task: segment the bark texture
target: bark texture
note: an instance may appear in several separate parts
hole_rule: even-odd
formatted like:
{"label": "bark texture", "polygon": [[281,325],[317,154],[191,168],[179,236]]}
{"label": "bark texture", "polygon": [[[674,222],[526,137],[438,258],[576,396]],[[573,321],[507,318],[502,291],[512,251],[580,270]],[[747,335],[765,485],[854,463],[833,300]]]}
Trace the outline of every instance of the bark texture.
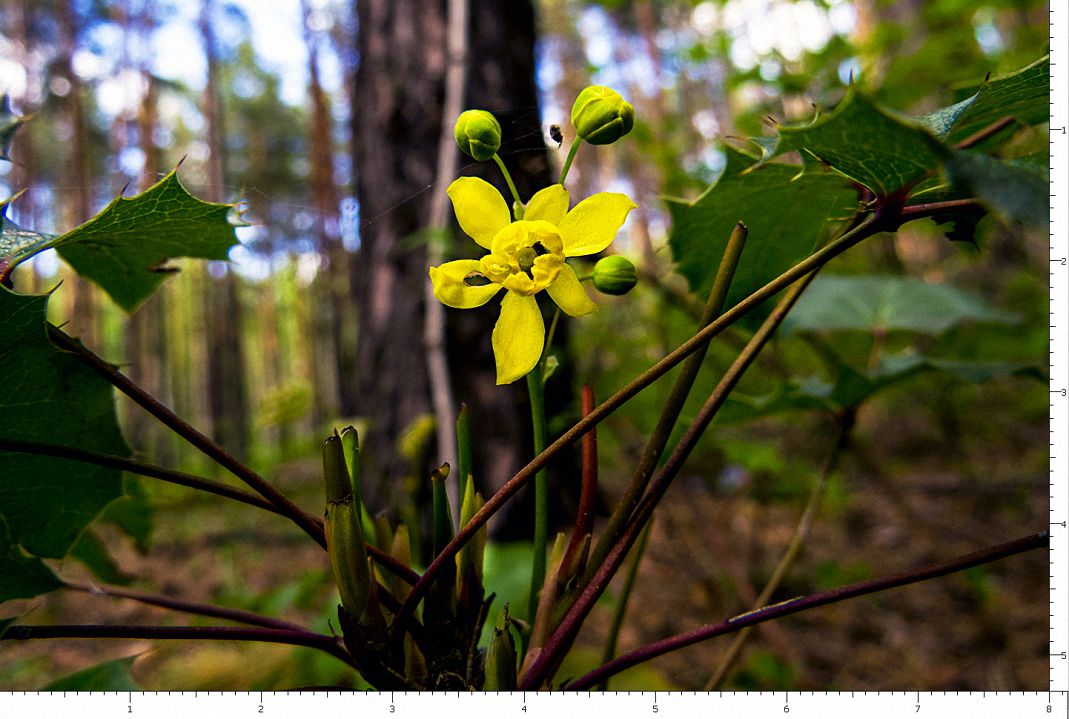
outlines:
{"label": "bark texture", "polygon": [[[420,418],[431,415],[430,390],[421,347],[427,262],[420,231],[428,225],[431,193],[446,191],[434,183],[446,61],[446,2],[439,0],[358,0],[358,64],[354,93],[354,153],[361,218],[361,245],[353,285],[359,312],[358,379],[357,411],[368,419],[367,444],[370,464],[389,492],[400,488],[403,477],[421,474],[435,459],[424,455],[413,462],[398,451],[398,441]],[[534,80],[535,15],[529,1],[505,3],[473,0],[470,13],[467,106],[493,111],[503,126],[506,141],[501,152],[525,198],[550,181]],[[447,314],[448,351],[456,399],[470,405],[474,432],[478,435],[474,463],[478,486],[492,492],[530,456],[529,424],[521,382],[507,388],[496,387],[489,334],[498,314],[497,301],[477,310],[450,310]],[[461,174],[482,176],[507,192],[492,163],[477,163],[462,157]],[[450,256],[476,255],[477,245],[461,235]],[[426,448],[433,447],[433,434],[428,434]]]}

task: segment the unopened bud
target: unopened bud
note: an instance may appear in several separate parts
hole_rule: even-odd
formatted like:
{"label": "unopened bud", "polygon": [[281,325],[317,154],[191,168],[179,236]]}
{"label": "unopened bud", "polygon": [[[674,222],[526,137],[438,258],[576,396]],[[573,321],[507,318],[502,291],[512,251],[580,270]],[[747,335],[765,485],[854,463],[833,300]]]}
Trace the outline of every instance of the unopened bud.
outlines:
{"label": "unopened bud", "polygon": [[492,631],[492,635],[485,659],[485,676],[483,690],[488,691],[511,691],[516,688],[517,674],[516,664],[517,656],[515,644],[510,632],[511,619],[509,615],[508,604],[506,603],[499,614]]}
{"label": "unopened bud", "polygon": [[637,271],[635,265],[624,257],[617,255],[611,255],[600,260],[596,263],[593,272],[593,280],[595,288],[602,293],[613,295],[623,295],[630,291],[637,283]]}
{"label": "unopened bud", "polygon": [[630,132],[634,123],[634,108],[619,93],[605,86],[589,86],[579,93],[573,106],[571,114],[572,123],[579,137],[592,144],[598,145],[611,144]]}
{"label": "unopened bud", "polygon": [[461,113],[456,122],[454,131],[456,140],[461,150],[469,156],[481,161],[491,159],[500,150],[502,133],[500,124],[490,112],[483,110],[468,110]]}

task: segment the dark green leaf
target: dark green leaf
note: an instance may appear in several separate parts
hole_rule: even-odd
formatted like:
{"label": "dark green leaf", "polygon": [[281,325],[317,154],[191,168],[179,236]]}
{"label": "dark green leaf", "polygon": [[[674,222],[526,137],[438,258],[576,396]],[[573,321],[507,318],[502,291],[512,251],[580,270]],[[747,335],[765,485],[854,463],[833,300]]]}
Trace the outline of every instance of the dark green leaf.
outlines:
{"label": "dark green leaf", "polygon": [[785,321],[784,328],[794,331],[834,331],[853,330],[866,332],[903,330],[935,335],[965,321],[1011,323],[1017,320],[1016,315],[989,307],[981,298],[949,285],[926,282],[920,279],[886,276],[849,276],[821,275],[815,279]]}
{"label": "dark green leaf", "polygon": [[1041,164],[1026,159],[1002,160],[987,155],[956,150],[946,164],[947,173],[952,182],[961,189],[978,198],[997,215],[1005,219],[1039,228],[1046,228],[1049,224],[1049,185],[1047,156],[1044,151]]}
{"label": "dark green leaf", "polygon": [[668,205],[673,217],[673,226],[669,240],[678,269],[688,280],[692,289],[701,295],[708,292],[732,231],[739,220],[748,226],[749,236],[728,296],[728,306],[757,289],[809,254],[816,245],[827,222],[850,216],[856,207],[857,195],[839,176],[831,173],[800,173],[801,167],[776,163],[755,164],[753,159],[731,148],[725,148],[728,163],[718,180],[693,202],[669,200]]}
{"label": "dark green leaf", "polygon": [[931,134],[940,139],[946,138],[958,122],[970,108],[977,99],[979,95],[974,95],[953,105],[916,118],[916,121],[926,128]]}
{"label": "dark green leaf", "polygon": [[805,126],[781,126],[774,155],[792,151],[804,151],[849,178],[872,190],[879,198],[891,195],[919,179],[940,164],[943,152],[941,145],[923,124],[899,116],[877,105],[874,101],[852,88],[833,111]]}
{"label": "dark green leaf", "polygon": [[[6,521],[0,515],[0,603],[13,599],[30,598],[60,588],[63,584],[39,558],[27,556],[13,541]],[[6,620],[1,629],[5,628],[10,622]]]}
{"label": "dark green leaf", "polygon": [[58,680],[43,688],[47,691],[141,691],[142,687],[137,684],[132,675],[132,665],[137,657],[130,657],[122,659],[111,661],[81,671]]}
{"label": "dark green leaf", "polygon": [[225,260],[230,247],[236,244],[235,227],[229,218],[235,205],[205,202],[188,194],[173,171],[145,192],[130,198],[119,197],[88,222],[58,237],[54,243],[60,255],[82,276],[92,280],[108,293],[117,304],[131,312],[159,286],[174,269],[166,266],[168,260],[179,257]]}
{"label": "dark green leaf", "polygon": [[[57,349],[46,337],[45,313],[49,296],[22,296],[0,287],[0,438],[49,443],[113,455],[128,456],[130,451],[122,438],[116,418],[112,387],[71,354]],[[10,531],[11,541],[37,556],[63,557],[85,528],[109,502],[122,495],[121,471],[52,457],[0,451],[0,515]]]}
{"label": "dark green leaf", "polygon": [[965,138],[1005,117],[1012,117],[1019,123],[1026,125],[1040,124],[1049,121],[1049,54],[1028,66],[1011,74],[992,79],[981,86],[962,113],[956,118],[952,129],[947,135],[947,141],[952,144]]}
{"label": "dark green leaf", "polygon": [[86,530],[70,551],[70,555],[86,566],[96,578],[106,583],[120,585],[129,585],[135,577],[121,570],[111,556],[107,548],[91,530]]}
{"label": "dark green leaf", "polygon": [[6,210],[12,199],[0,202],[0,280],[3,280],[18,263],[51,246],[56,236],[37,233],[23,228],[6,218]]}

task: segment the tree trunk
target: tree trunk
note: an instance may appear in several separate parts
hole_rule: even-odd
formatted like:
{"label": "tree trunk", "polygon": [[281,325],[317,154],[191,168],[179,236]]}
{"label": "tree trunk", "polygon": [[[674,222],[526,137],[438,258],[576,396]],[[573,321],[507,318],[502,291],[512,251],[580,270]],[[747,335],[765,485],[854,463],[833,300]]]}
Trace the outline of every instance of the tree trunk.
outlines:
{"label": "tree trunk", "polygon": [[310,191],[315,214],[314,228],[319,252],[328,261],[325,271],[320,272],[311,288],[313,309],[310,326],[315,399],[313,422],[317,428],[325,421],[334,421],[341,406],[341,394],[354,382],[355,346],[344,341],[343,325],[355,322],[349,285],[349,256],[342,244],[339,226],[340,198],[334,175],[333,124],[329,99],[320,82],[319,53],[321,39],[312,29],[308,0],[301,0],[302,16],[304,20],[304,37],[308,53],[309,95],[311,114],[309,143],[311,156]]}
{"label": "tree trunk", "polygon": [[[428,281],[426,252],[416,234],[429,223],[430,192],[445,192],[445,187],[433,187],[440,125],[446,55],[446,3],[442,0],[359,0],[358,63],[353,108],[356,184],[361,216],[360,253],[353,284],[359,311],[358,376],[358,411],[368,419],[367,453],[386,494],[395,494],[405,476],[422,475],[436,458],[426,456],[433,443],[433,432],[427,435],[424,454],[413,462],[401,455],[396,444],[418,419],[431,416],[430,392],[422,345],[425,285]],[[506,140],[502,152],[524,197],[550,182],[540,123],[534,75],[534,15],[530,2],[499,3],[488,0],[471,0],[467,107],[489,109],[500,119]],[[530,429],[522,383],[496,388],[490,334],[498,312],[496,301],[476,310],[447,311],[447,340],[455,397],[471,406],[473,429],[477,437],[474,460],[477,483],[492,492],[530,457]],[[481,174],[503,190],[505,185],[491,163],[464,165],[462,174]],[[473,254],[477,247],[465,237],[457,247],[461,254]]]}
{"label": "tree trunk", "polygon": [[[236,276],[227,266],[221,264],[223,275],[212,280],[205,307],[208,332],[207,381],[208,401],[213,438],[239,457],[246,456],[248,437],[248,407],[243,346],[241,335],[242,318]],[[222,110],[219,94],[219,65],[212,22],[213,0],[204,0],[200,20],[200,27],[207,63],[207,81],[204,98],[204,113],[210,151],[207,200],[224,201],[225,173]]]}
{"label": "tree trunk", "polygon": [[[92,214],[92,175],[90,167],[89,132],[85,101],[85,89],[81,80],[73,68],[73,57],[77,47],[80,24],[74,0],[65,0],[62,5],[59,20],[60,42],[60,75],[69,82],[66,100],[66,121],[70,139],[70,174],[63,178],[75,187],[64,203],[64,226],[69,229],[89,219]],[[88,281],[72,273],[67,281],[71,300],[70,323],[66,331],[78,336],[90,347],[96,346],[98,339],[98,317],[99,299],[95,289]]]}

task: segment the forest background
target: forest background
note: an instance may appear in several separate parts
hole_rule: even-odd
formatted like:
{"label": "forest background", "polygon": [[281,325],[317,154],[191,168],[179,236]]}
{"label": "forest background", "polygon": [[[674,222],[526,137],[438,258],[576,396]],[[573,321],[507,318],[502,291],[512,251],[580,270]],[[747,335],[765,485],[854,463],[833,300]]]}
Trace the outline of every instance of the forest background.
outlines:
{"label": "forest background", "polygon": [[[298,2],[5,0],[0,7],[0,86],[18,112],[33,113],[0,169],[0,196],[27,190],[7,211],[15,223],[58,232],[90,217],[125,187],[145,188],[180,162],[183,182],[201,198],[243,201],[248,221],[229,263],[176,262],[181,271],[131,317],[48,253],[15,272],[16,289],[38,293],[62,283],[49,306],[53,320],[125,369],[140,384],[313,507],[319,502],[318,446],[329,427],[351,420],[370,427],[372,459],[393,482],[377,490],[415,514],[423,497],[415,479],[437,458],[433,401],[421,346],[428,247],[454,254],[453,240],[429,231],[435,195],[443,60],[422,55],[444,29],[444,3],[398,3]],[[638,264],[644,281],[633,295],[601,302],[601,312],[572,329],[584,338],[562,362],[552,426],[566,427],[577,414],[571,385],[583,378],[605,396],[689,334],[695,302],[666,245],[672,222],[661,196],[695,198],[724,168],[723,139],[761,134],[766,123],[803,121],[838,101],[853,80],[890,106],[915,115],[949,104],[963,88],[1036,61],[1046,44],[1046,5],[1038,2],[856,2],[751,0],[634,2],[545,0],[505,16],[490,3],[473,2],[470,94],[504,116],[511,154],[531,183],[562,160],[548,130],[566,122],[571,98],[590,82],[615,86],[637,106],[634,139],[609,151],[580,152],[572,177],[577,197],[608,189],[628,192],[639,205],[615,246]],[[874,574],[873,556],[893,556],[900,567],[1044,522],[1046,389],[1032,378],[1009,375],[976,385],[931,373],[909,378],[867,404],[832,483],[811,546],[784,588],[826,587]],[[1046,677],[1045,568],[1040,556],[979,570],[934,586],[874,598],[862,617],[846,606],[764,629],[731,681],[741,688],[899,688],[922,677],[926,688],[1041,688]],[[720,425],[690,462],[684,482],[660,511],[622,645],[640,644],[750,605],[787,542],[826,454],[827,420],[816,413]],[[123,539],[114,525],[94,525],[78,557],[106,582],[139,576],[197,597],[311,616],[324,612],[322,557],[295,552],[296,534],[175,490],[138,483],[145,506],[183,510],[146,514],[140,535]],[[831,272],[874,273],[951,283],[982,303],[969,322],[902,335],[880,329],[850,340],[867,352],[869,339],[1014,363],[1042,365],[1046,342],[1046,244],[1043,235],[984,220],[979,247],[937,241],[936,226],[917,223],[837,260]],[[137,660],[142,686],[271,687],[340,680],[329,659],[291,663],[292,651],[212,647],[157,647]],[[485,333],[461,327],[448,350],[452,364],[474,378],[457,381],[456,395],[485,408],[481,424],[517,453],[486,451],[479,476],[491,490],[526,459],[523,396],[485,384],[492,365]],[[4,647],[0,687],[30,688],[107,658],[133,656],[149,644]],[[615,497],[611,457],[635,455],[667,388],[659,386],[605,423],[605,497]],[[158,463],[206,473],[203,459],[121,404],[127,438]],[[723,646],[663,658],[633,683],[645,686],[700,686]],[[769,353],[747,391],[756,398],[781,378],[785,361],[821,366],[812,347],[787,338]],[[395,310],[380,338],[368,316],[369,276],[396,271]],[[403,138],[375,133],[366,92],[394,97],[395,123],[416,128]],[[57,618],[86,607],[57,595],[35,611]],[[503,540],[526,536],[523,513],[494,527]],[[361,52],[361,37],[391,37],[386,58]],[[570,512],[566,463],[557,469],[562,519]],[[918,613],[942,632],[916,635],[907,619]],[[497,561],[502,588],[516,559],[506,547]],[[404,31],[406,5],[422,11],[420,32]],[[126,549],[87,561],[104,539]],[[368,351],[394,344],[403,362]],[[608,617],[588,630],[595,647]],[[144,607],[129,606],[130,618],[153,616]],[[960,623],[957,607],[982,607]],[[196,547],[223,549],[220,563]]]}

